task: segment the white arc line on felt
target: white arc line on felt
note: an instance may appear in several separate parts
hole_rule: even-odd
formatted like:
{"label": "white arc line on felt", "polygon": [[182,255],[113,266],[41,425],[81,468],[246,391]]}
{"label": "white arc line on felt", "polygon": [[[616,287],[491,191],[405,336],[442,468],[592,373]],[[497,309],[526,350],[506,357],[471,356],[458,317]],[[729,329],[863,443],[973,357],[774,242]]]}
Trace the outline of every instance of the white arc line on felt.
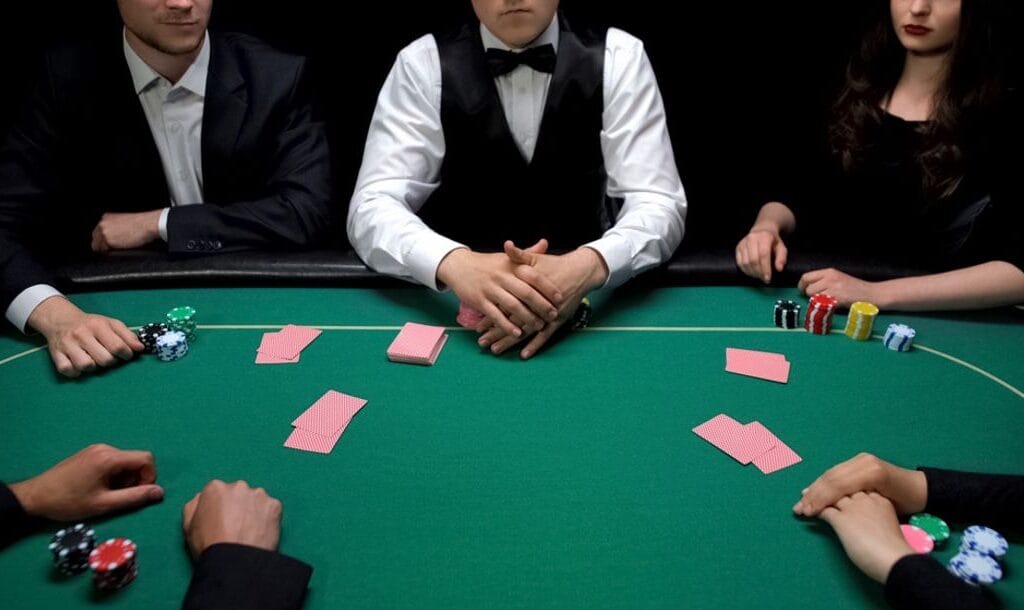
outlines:
{"label": "white arc line on felt", "polygon": [[[794,329],[783,329],[775,327],[700,327],[672,326],[666,327],[636,326],[634,327],[589,327],[580,330],[587,332],[750,332],[757,333],[794,332]],[[1005,388],[1024,401],[1024,392],[997,376],[973,364],[939,350],[915,342],[915,348],[942,358],[976,373]],[[311,325],[311,327],[323,330],[356,331],[400,331],[403,326],[373,325]],[[264,325],[198,325],[196,329],[217,330],[280,330],[284,325]],[[45,349],[47,346],[39,346],[0,360],[0,366]],[[461,327],[445,327],[451,331],[470,331]],[[831,334],[843,334],[842,330],[832,329]],[[881,335],[872,335],[876,339],[881,339]]]}

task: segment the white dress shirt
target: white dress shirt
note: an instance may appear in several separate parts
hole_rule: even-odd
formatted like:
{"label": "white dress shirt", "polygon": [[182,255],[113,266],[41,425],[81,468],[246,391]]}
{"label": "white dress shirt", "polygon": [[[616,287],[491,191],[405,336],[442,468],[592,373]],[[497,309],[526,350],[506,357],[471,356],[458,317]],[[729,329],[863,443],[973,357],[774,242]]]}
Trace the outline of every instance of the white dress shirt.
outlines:
{"label": "white dress shirt", "polygon": [[[210,52],[208,33],[197,57],[179,81],[173,85],[144,62],[129,45],[125,37],[123,44],[124,53],[134,85],[156,145],[167,183],[170,201],[162,202],[171,206],[202,203],[201,129]],[[25,332],[29,316],[41,302],[61,293],[49,284],[38,284],[24,290],[16,296],[7,309],[6,318],[15,326]],[[169,207],[163,210],[159,220],[159,236],[166,241]]]}
{"label": "white dress shirt", "polygon": [[[445,152],[445,140],[440,117],[442,81],[439,51],[433,35],[425,35],[402,50],[382,88],[370,126],[356,188],[350,204],[347,226],[349,238],[360,257],[374,270],[437,288],[436,269],[448,253],[463,245],[431,230],[416,214],[440,184],[439,175]],[[641,40],[613,27],[607,31],[603,77],[604,112],[601,145],[608,179],[607,194],[624,200],[614,226],[588,245],[602,256],[610,271],[606,286],[617,286],[637,274],[666,260],[683,239],[686,200],[667,130],[661,94]],[[551,76],[524,65],[494,79],[510,130],[525,159],[532,160]],[[557,49],[559,31],[556,18],[543,34],[529,46],[551,44]],[[481,34],[485,47],[513,51],[482,25]]]}

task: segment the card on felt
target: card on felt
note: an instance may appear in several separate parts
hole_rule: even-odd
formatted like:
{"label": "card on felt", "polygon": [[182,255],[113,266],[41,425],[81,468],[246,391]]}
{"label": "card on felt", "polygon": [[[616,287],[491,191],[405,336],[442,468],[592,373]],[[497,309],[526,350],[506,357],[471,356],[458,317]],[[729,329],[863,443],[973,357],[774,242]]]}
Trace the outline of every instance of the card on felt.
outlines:
{"label": "card on felt", "polygon": [[299,359],[298,353],[293,357],[283,357],[279,355],[275,355],[276,350],[274,347],[278,339],[278,333],[274,332],[268,332],[263,335],[260,345],[257,350],[255,364],[284,364],[297,363]]}
{"label": "card on felt", "polygon": [[301,352],[305,348],[323,332],[318,329],[290,324],[275,333],[266,333],[257,351],[278,359],[295,360]]}
{"label": "card on felt", "polygon": [[351,396],[333,390],[329,390],[302,414],[292,422],[292,426],[323,436],[330,436],[344,429],[355,414],[366,404],[367,400]]}
{"label": "card on felt", "polygon": [[286,440],[284,444],[285,447],[324,454],[329,454],[333,449],[343,432],[343,428],[329,436],[320,435],[310,431],[299,428],[294,428],[292,432]]}
{"label": "card on felt", "polygon": [[694,428],[693,432],[730,456],[742,464],[749,464],[757,454],[762,444],[758,443],[752,443],[752,432],[747,427],[725,414],[720,414]]}
{"label": "card on felt", "polygon": [[299,362],[300,358],[298,355],[293,359],[280,358],[266,354],[262,352],[257,352],[255,363],[258,364],[290,364]]}
{"label": "card on felt", "polygon": [[781,441],[770,450],[754,459],[753,463],[766,475],[796,464],[802,461],[802,458],[786,444]]}
{"label": "card on felt", "polygon": [[780,383],[788,383],[790,364],[782,354],[732,348],[726,348],[726,371],[737,374],[763,379]]}
{"label": "card on felt", "polygon": [[392,361],[428,365],[434,364],[448,337],[445,333],[445,327],[431,326],[409,322],[404,325],[387,350],[387,357]]}

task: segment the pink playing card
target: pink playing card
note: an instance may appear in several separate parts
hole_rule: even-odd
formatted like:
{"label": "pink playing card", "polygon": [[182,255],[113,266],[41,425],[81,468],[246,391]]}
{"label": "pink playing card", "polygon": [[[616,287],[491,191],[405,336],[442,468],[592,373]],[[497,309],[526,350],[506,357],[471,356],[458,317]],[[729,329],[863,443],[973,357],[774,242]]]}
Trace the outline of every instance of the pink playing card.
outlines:
{"label": "pink playing card", "polygon": [[752,461],[756,461],[757,458],[770,450],[781,442],[774,434],[759,422],[755,421],[749,423],[744,426],[748,434],[748,445]]}
{"label": "pink playing card", "polygon": [[255,361],[256,364],[290,364],[299,362],[299,355],[294,360],[279,358],[265,354],[261,352],[257,352],[257,355]]}
{"label": "pink playing card", "polygon": [[752,443],[752,432],[743,425],[725,414],[719,414],[710,420],[694,428],[693,432],[743,464],[749,464],[758,453],[761,443]]}
{"label": "pink playing card", "polygon": [[292,426],[323,436],[328,437],[344,429],[353,416],[368,402],[364,399],[351,396],[333,390],[329,390],[302,414],[292,422]]}
{"label": "pink playing card", "polygon": [[321,435],[299,428],[295,428],[285,442],[284,446],[290,448],[311,452],[326,454],[330,453],[340,437],[344,429],[339,429],[335,434],[328,436]]}
{"label": "pink playing card", "polygon": [[290,360],[296,358],[300,353],[305,348],[323,332],[318,329],[288,324],[276,333],[266,333],[257,351],[273,357]]}
{"label": "pink playing card", "polygon": [[391,361],[430,365],[434,364],[442,348],[447,340],[444,327],[430,326],[409,322],[404,325],[387,350],[387,356]]}
{"label": "pink playing card", "polygon": [[483,320],[484,316],[481,312],[462,303],[460,303],[459,311],[456,320],[458,324],[465,328],[474,328]]}
{"label": "pink playing card", "polygon": [[803,460],[787,445],[780,441],[770,450],[754,459],[753,463],[766,475],[796,464]]}
{"label": "pink playing card", "polygon": [[783,354],[726,348],[726,371],[734,373],[781,383],[788,383],[790,365]]}

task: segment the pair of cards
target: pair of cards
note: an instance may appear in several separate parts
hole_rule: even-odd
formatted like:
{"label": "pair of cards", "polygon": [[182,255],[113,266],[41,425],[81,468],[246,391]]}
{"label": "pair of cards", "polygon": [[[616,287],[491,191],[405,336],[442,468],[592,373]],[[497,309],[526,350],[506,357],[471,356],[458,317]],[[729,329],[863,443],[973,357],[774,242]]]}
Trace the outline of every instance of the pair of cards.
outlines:
{"label": "pair of cards", "polygon": [[410,322],[405,324],[387,350],[387,356],[389,360],[396,362],[430,365],[435,363],[441,350],[448,338],[443,327],[424,325]]}
{"label": "pair of cards", "polygon": [[738,374],[767,380],[783,384],[788,383],[790,371],[790,363],[783,354],[733,348],[726,348],[726,371]]}
{"label": "pair of cards", "polygon": [[724,414],[719,414],[710,420],[694,428],[692,431],[744,465],[752,462],[766,475],[801,462],[802,458],[759,422],[755,421],[745,425]]}
{"label": "pair of cards", "polygon": [[281,331],[265,333],[258,348],[255,364],[274,364],[295,363],[299,362],[299,357],[302,351],[323,332],[314,328],[289,324],[283,327]]}
{"label": "pair of cards", "polygon": [[367,400],[347,395],[330,389],[302,414],[291,423],[294,429],[284,443],[285,447],[329,455],[352,418],[366,404]]}

